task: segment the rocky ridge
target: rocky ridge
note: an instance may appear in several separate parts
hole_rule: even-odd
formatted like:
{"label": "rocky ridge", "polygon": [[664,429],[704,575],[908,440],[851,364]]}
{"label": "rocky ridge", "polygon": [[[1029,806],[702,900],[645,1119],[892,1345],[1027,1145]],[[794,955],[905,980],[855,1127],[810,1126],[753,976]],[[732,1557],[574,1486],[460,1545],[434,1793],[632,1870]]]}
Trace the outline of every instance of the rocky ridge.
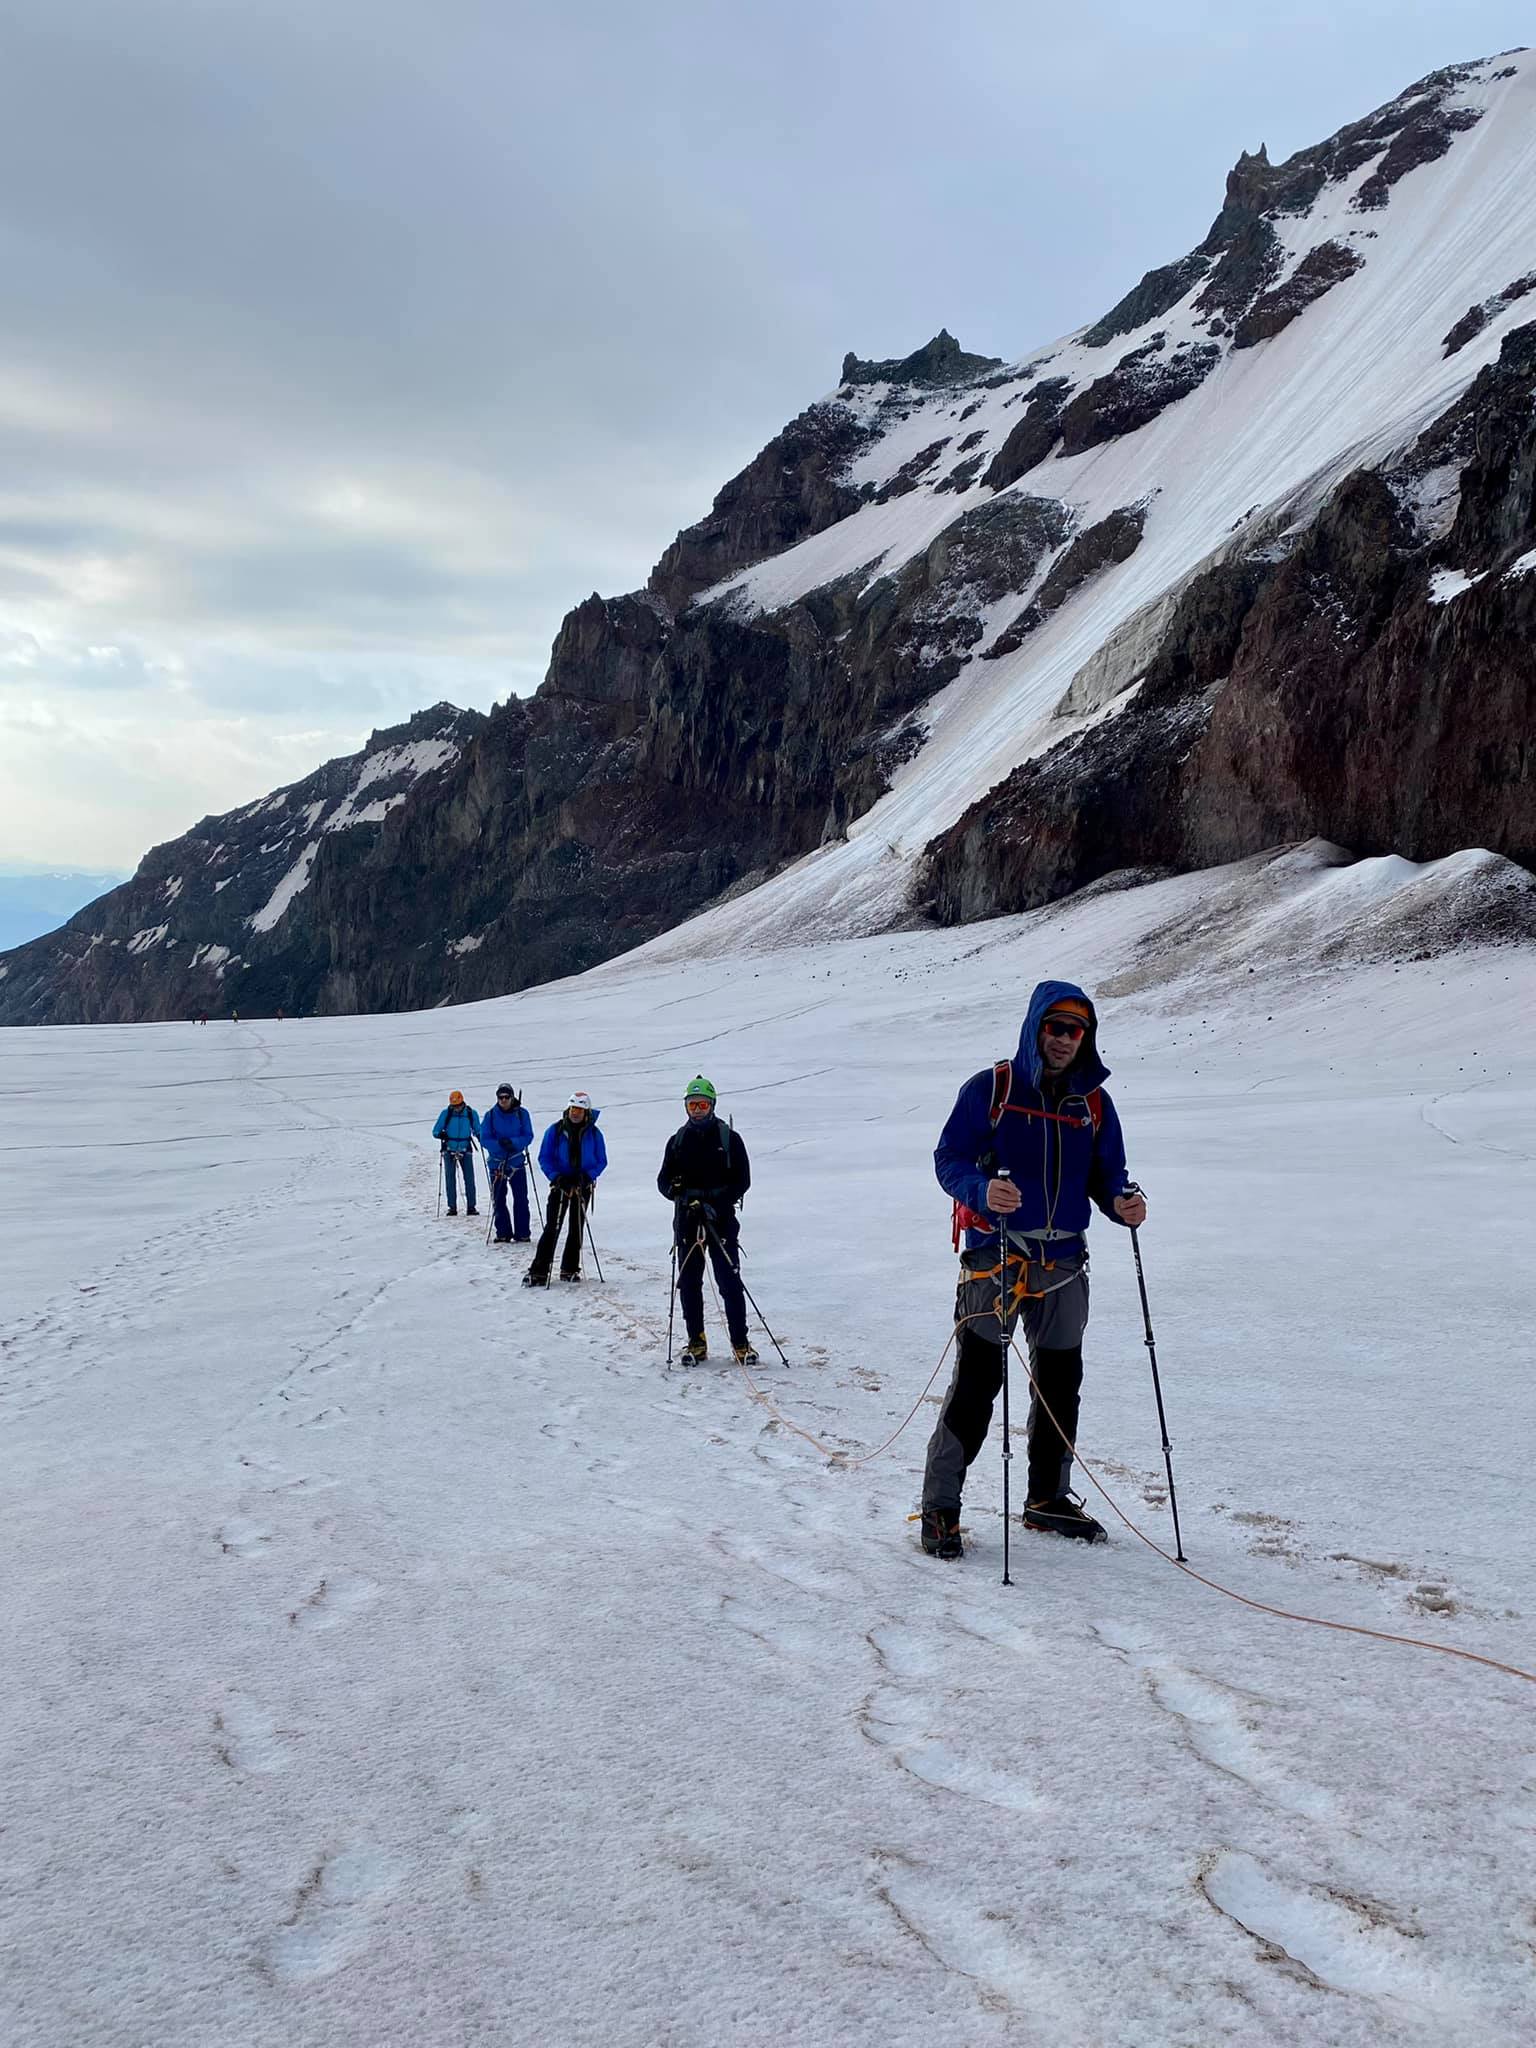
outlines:
{"label": "rocky ridge", "polygon": [[[239,948],[225,906],[198,900],[135,953],[169,873],[135,877],[135,924],[101,940],[121,960],[86,970],[60,934],[0,963],[0,1021],[181,1014],[197,1003],[189,966],[201,946],[238,952],[248,987],[290,1007],[331,1011],[410,1007],[493,994],[587,967],[843,838],[928,742],[933,704],[985,676],[1027,675],[1038,646],[1088,629],[1106,591],[1139,586],[1162,492],[1155,461],[1131,490],[1096,502],[1081,481],[1107,452],[1156,447],[1177,463],[1183,424],[1240,452],[1244,414],[1221,411],[1221,381],[1281,343],[1293,377],[1318,307],[1370,287],[1402,192],[1417,193],[1522,69],[1495,61],[1439,71],[1366,119],[1276,166],[1262,149],[1239,159],[1205,243],[1147,276],[1099,323],[1014,365],[966,351],[945,331],[906,358],[844,361],[838,388],[791,421],[663,554],[643,591],[585,600],[565,618],[541,689],[467,728],[455,754],[362,831],[287,840],[288,866],[251,884]],[[1119,795],[1085,807],[1095,826],[1071,831],[1073,778],[1113,780],[1099,748],[1126,745],[1160,706],[1164,741],[1148,785],[1217,725],[1201,711],[1250,615],[1274,662],[1298,659],[1296,579],[1329,539],[1363,563],[1372,499],[1364,482],[1297,517],[1289,501],[1254,507],[1187,590],[1164,577],[1136,620],[1105,637],[1062,704],[1111,714],[978,804],[933,843],[919,891],[931,914],[968,916],[1105,866]],[[1416,484],[1422,506],[1471,504],[1461,473],[1494,403],[1477,376],[1515,327],[1514,263],[1476,280],[1478,326],[1456,349],[1469,412]],[[1348,824],[1396,829],[1371,779],[1403,765],[1389,748],[1354,779],[1356,809],[1301,823],[1317,779],[1247,813],[1354,842]],[[1459,775],[1415,764],[1441,787],[1435,828],[1467,844],[1489,775],[1486,746]],[[1350,645],[1417,601],[1413,579],[1392,578],[1361,569]],[[1194,859],[1220,836],[1212,822],[1136,859]],[[1315,708],[1302,690],[1277,692],[1272,717],[1306,721]],[[1057,865],[1003,847],[1062,837]],[[1399,514],[1384,556],[1394,564],[1414,548]],[[1509,844],[1523,843],[1518,776],[1509,803]],[[1124,651],[1151,648],[1135,676],[1120,674]],[[1464,752],[1462,728],[1449,724],[1439,745]]]}

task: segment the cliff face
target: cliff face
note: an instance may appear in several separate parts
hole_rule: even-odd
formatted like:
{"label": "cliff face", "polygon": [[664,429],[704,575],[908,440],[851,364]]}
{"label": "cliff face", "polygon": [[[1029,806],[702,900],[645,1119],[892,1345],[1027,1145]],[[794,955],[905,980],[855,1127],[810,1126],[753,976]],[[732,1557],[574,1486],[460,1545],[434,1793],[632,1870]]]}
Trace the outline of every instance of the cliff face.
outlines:
{"label": "cliff face", "polygon": [[803,876],[844,919],[884,918],[900,896],[888,860],[926,849],[914,899],[954,918],[1039,902],[1096,876],[1148,862],[1191,864],[1315,834],[1353,847],[1444,852],[1474,842],[1529,860],[1530,338],[1517,332],[1536,236],[1536,65],[1529,57],[1453,67],[1281,165],[1245,153],[1201,247],[1152,271],[1099,323],[1012,364],[966,351],[945,331],[909,356],[848,355],[836,390],[801,413],[720,491],[709,513],[667,547],[644,589],[580,603],[564,621],[539,692],[482,718],[440,707],[374,751],[432,742],[431,764],[388,785],[386,806],[368,753],[154,853],[126,889],[0,963],[0,1022],[177,1016],[214,1002],[330,1011],[433,1005],[514,989],[596,964],[729,895],[767,932],[803,931]]}
{"label": "cliff face", "polygon": [[413,794],[436,791],[486,718],[442,703],[393,728],[376,732],[358,754],[329,762],[307,778],[239,811],[205,819],[183,837],[151,850],[131,880],[93,902],[54,932],[0,957],[0,1023],[93,1023],[179,1018],[244,1006],[254,1011],[309,1008],[326,959],[323,939],[305,912],[312,894],[362,858]]}
{"label": "cliff face", "polygon": [[[1187,588],[1141,683],[1119,714],[1025,763],[930,845],[918,891],[937,916],[951,921],[1034,907],[1124,867],[1149,863],[1187,869],[1229,861],[1283,841],[1320,836],[1363,852],[1429,860],[1475,844],[1532,867],[1536,859],[1536,324],[1509,335],[1497,360],[1393,467],[1353,473],[1281,557],[1266,549],[1213,568]],[[1454,515],[1444,527],[1447,471],[1455,473]]]}

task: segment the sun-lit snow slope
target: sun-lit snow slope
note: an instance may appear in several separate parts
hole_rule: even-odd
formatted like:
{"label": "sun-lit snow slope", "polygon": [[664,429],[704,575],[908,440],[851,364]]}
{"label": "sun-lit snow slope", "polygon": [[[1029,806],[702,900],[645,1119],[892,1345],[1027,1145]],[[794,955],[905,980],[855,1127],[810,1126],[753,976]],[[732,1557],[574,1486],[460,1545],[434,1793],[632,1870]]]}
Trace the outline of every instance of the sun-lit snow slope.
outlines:
{"label": "sun-lit snow slope", "polygon": [[[517,998],[431,1014],[279,1024],[15,1030],[0,1039],[0,1405],[5,1855],[0,1861],[0,2004],[6,2048],[384,2048],[999,2044],[1507,2048],[1530,2038],[1533,1690],[1469,1664],[1266,1619],[1184,1580],[1122,1530],[1097,1551],[1021,1535],[1002,1588],[996,1435],[969,1487],[970,1556],[952,1567],[922,1557],[908,1525],[932,1403],[883,1460],[844,1470],[772,1421],[729,1366],[666,1374],[668,1213],[653,1178],[685,1081],[703,1067],[752,1152],[745,1271],[790,1355],[759,1374],[785,1413],[834,1446],[878,1443],[916,1401],[948,1335],[954,1263],[929,1153],[959,1080],[1012,1045],[1027,987],[1042,973],[1088,982],[1150,1218],[1143,1237],[1188,1548],[1197,1567],[1257,1598],[1536,1663],[1529,1501],[1536,1418],[1530,1242],[1536,1217],[1536,963],[1519,950],[1401,960],[1427,907],[1484,862],[1337,865],[1321,846],[989,925],[659,967],[638,957]],[[486,1249],[478,1222],[435,1220],[431,1119],[455,1084],[479,1106],[509,1076],[543,1124],[577,1083],[600,1101],[612,1161],[594,1220],[607,1285],[523,1292],[523,1252]],[[1082,1441],[1117,1500],[1166,1542],[1161,1460],[1126,1236],[1098,1223]],[[1380,953],[1371,967],[1324,965],[1340,942]]]}
{"label": "sun-lit snow slope", "polygon": [[[1536,262],[1536,52],[1489,60],[1446,103],[1482,115],[1439,159],[1407,172],[1380,211],[1353,208],[1375,161],[1325,189],[1306,214],[1274,217],[1290,276],[1307,251],[1338,242],[1364,262],[1275,338],[1224,354],[1204,383],[1146,427],[1067,459],[1052,455],[1010,487],[1019,494],[1064,499],[1078,514],[1079,533],[1122,506],[1148,505],[1145,533],[1135,554],[1097,579],[1009,656],[971,661],[928,709],[928,744],[897,774],[892,792],[851,826],[847,843],[825,848],[712,920],[732,937],[791,938],[869,929],[899,908],[910,862],[926,842],[1023,759],[1072,728],[1050,715],[1075,677],[1120,631],[1174,592],[1214,553],[1261,541],[1311,512],[1345,472],[1402,448],[1497,356],[1502,337],[1531,314],[1531,298],[1502,305],[1477,339],[1447,358],[1441,343],[1469,307],[1501,291]],[[861,568],[869,579],[897,568],[969,509],[994,500],[982,485],[960,493],[934,490],[959,438],[923,485],[884,504],[873,504],[704,596],[770,612]],[[880,484],[939,437],[985,436],[977,450],[992,455],[1020,416],[1017,384],[913,394],[904,415],[852,467],[849,482]],[[1170,312],[1096,350],[1074,336],[1019,360],[1083,389],[1164,330],[1169,354],[1212,331],[1196,307],[1204,279]],[[1107,663],[1113,687],[1131,684],[1155,644],[1142,632]],[[858,388],[845,400],[882,428],[888,385]],[[1013,593],[993,607],[978,652],[1021,607]]]}

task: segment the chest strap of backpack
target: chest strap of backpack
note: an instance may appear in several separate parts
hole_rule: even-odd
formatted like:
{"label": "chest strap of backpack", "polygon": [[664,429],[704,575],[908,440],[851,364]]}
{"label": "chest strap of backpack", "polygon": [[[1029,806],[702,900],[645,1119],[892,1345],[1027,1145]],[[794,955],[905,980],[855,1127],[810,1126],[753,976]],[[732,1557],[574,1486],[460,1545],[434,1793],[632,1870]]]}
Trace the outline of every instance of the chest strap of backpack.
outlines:
{"label": "chest strap of backpack", "polygon": [[[1070,1115],[1025,1105],[1013,1105],[1010,1100],[1013,1076],[1013,1061],[1003,1060],[994,1064],[992,1096],[988,1115],[991,1128],[996,1131],[1003,1115],[1010,1112],[1079,1129],[1089,1128],[1096,1138],[1102,1122],[1102,1091],[1096,1087],[1082,1097],[1088,1115]],[[998,1226],[990,1215],[978,1213],[956,1200],[952,1211],[952,1247],[958,1251],[963,1233],[971,1230],[993,1232]]]}

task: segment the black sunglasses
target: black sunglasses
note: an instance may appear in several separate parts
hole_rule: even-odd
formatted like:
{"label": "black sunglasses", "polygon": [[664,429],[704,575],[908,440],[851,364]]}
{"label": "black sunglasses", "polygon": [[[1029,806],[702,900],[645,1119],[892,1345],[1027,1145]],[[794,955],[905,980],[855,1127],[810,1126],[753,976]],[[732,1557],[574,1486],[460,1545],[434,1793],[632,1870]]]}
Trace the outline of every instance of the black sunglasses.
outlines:
{"label": "black sunglasses", "polygon": [[1043,1029],[1047,1036],[1061,1038],[1079,1038],[1084,1037],[1086,1026],[1079,1022],[1057,1018],[1050,1018],[1044,1021]]}
{"label": "black sunglasses", "polygon": [[512,1099],[513,1091],[509,1089],[497,1089],[497,1099]]}

